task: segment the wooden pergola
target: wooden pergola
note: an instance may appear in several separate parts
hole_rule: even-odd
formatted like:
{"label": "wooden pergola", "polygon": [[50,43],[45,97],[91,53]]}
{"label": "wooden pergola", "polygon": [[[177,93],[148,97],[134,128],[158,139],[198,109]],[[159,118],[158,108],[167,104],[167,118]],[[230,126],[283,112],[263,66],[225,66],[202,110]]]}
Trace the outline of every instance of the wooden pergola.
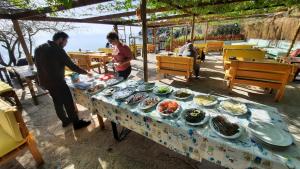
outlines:
{"label": "wooden pergola", "polygon": [[[176,25],[191,25],[191,40],[194,40],[195,23],[206,23],[207,27],[209,22],[231,20],[238,19],[257,18],[273,16],[273,13],[266,13],[229,17],[213,14],[209,14],[204,17],[194,11],[195,8],[204,8],[208,6],[214,6],[239,3],[248,2],[252,2],[255,0],[229,0],[225,1],[223,0],[211,2],[205,2],[199,1],[199,2],[189,6],[183,6],[172,0],[162,0],[161,2],[165,4],[169,7],[163,7],[152,9],[147,9],[147,0],[142,0],[138,9],[114,14],[104,15],[85,18],[72,18],[47,16],[48,13],[57,12],[70,9],[108,2],[113,0],[73,0],[71,8],[67,8],[62,5],[45,7],[38,9],[10,9],[5,13],[1,13],[1,5],[0,8],[0,19],[7,19],[12,20],[14,27],[25,54],[28,61],[29,65],[33,65],[32,57],[30,55],[20,28],[19,21],[25,21],[29,20],[34,21],[43,21],[66,22],[78,23],[101,24],[105,24],[114,25],[114,28],[117,32],[117,25],[132,26],[141,26],[142,28],[143,43],[142,48],[142,53],[144,69],[144,80],[148,81],[147,52],[147,28],[151,28],[154,30],[159,27],[173,27]],[[147,18],[147,14],[154,14],[172,11],[175,10],[180,12],[178,14],[157,17],[153,19]],[[281,8],[276,12],[287,11],[288,7],[277,5]],[[134,17],[137,19],[125,19],[125,17]],[[296,38],[299,31],[295,35]],[[300,24],[298,29],[300,31]],[[291,49],[293,44],[292,42]]]}

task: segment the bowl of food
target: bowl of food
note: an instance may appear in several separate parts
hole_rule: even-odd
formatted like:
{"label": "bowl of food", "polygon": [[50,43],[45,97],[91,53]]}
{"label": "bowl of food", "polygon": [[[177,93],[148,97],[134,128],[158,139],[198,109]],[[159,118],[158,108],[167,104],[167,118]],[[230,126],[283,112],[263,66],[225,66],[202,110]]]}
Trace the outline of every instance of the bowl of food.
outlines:
{"label": "bowl of food", "polygon": [[243,103],[230,99],[226,100],[225,100],[221,102],[218,109],[222,112],[224,112],[235,116],[239,116],[247,114],[248,110],[248,109],[245,103]]}
{"label": "bowl of food", "polygon": [[156,109],[157,111],[158,112],[159,112],[161,116],[168,117],[175,115],[180,111],[180,106],[178,102],[174,100],[170,100],[166,99],[168,100],[164,100],[158,104]]}
{"label": "bowl of food", "polygon": [[108,87],[103,90],[102,93],[104,96],[109,96],[113,95],[116,91],[120,90],[120,87],[114,86],[110,86],[112,87]]}
{"label": "bowl of food", "polygon": [[193,100],[196,105],[207,107],[213,106],[217,104],[218,102],[218,101],[217,97],[216,97],[212,95],[203,94],[195,96]]}
{"label": "bowl of food", "polygon": [[140,108],[138,109],[144,110],[148,110],[155,106],[161,99],[157,96],[151,96],[144,99],[144,100],[140,102],[138,107]]}
{"label": "bowl of food", "polygon": [[157,95],[166,95],[171,93],[172,92],[172,88],[168,86],[158,86],[153,89],[153,93]]}
{"label": "bowl of food", "polygon": [[128,97],[134,93],[135,92],[135,88],[133,87],[126,87],[128,88],[121,89],[115,92],[112,96],[113,99],[118,100],[122,100]]}
{"label": "bowl of food", "polygon": [[211,129],[218,135],[224,138],[229,139],[235,139],[241,136],[241,135],[243,131],[242,127],[236,123],[233,123],[228,120],[228,119],[223,116],[217,116],[212,118],[211,117],[209,124]]}
{"label": "bowl of food", "polygon": [[144,92],[140,92],[135,94],[134,94],[128,97],[125,101],[125,103],[129,105],[133,105],[138,103],[142,101],[143,100],[148,97],[148,93]]}
{"label": "bowl of food", "polygon": [[153,90],[154,86],[155,88],[155,83],[151,83],[145,82],[145,83],[140,85],[137,87],[137,91],[149,91]]}
{"label": "bowl of food", "polygon": [[95,94],[101,91],[102,89],[103,91],[104,85],[102,84],[97,84],[99,85],[95,85],[95,86],[88,89],[87,92],[90,94]]}
{"label": "bowl of food", "polygon": [[174,92],[173,92],[172,96],[177,99],[180,100],[186,100],[192,97],[193,95],[190,90],[186,89],[180,89],[178,90]]}
{"label": "bowl of food", "polygon": [[195,108],[191,108],[189,109],[185,109],[181,114],[182,119],[186,122],[186,124],[194,126],[202,125],[206,123],[208,121],[209,117],[209,116],[206,112],[201,109]]}

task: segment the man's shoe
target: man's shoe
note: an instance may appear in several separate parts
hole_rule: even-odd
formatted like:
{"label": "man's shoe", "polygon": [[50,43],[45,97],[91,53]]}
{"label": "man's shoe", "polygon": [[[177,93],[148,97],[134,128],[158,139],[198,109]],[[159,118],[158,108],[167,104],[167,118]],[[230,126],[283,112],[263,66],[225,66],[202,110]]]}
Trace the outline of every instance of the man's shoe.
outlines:
{"label": "man's shoe", "polygon": [[67,121],[69,122],[64,122],[62,123],[62,127],[64,127],[64,128],[68,126],[70,123],[71,125],[71,121]]}
{"label": "man's shoe", "polygon": [[88,121],[80,120],[78,121],[73,123],[73,126],[75,130],[76,130],[89,126],[91,123],[91,121]]}

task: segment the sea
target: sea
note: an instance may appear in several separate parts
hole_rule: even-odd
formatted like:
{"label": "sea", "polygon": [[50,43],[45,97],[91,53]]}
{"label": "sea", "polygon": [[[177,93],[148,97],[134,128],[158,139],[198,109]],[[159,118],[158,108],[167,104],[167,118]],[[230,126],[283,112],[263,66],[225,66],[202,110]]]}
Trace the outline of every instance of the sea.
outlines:
{"label": "sea", "polygon": [[[75,51],[79,51],[80,48],[81,50],[82,51],[97,51],[98,48],[104,48],[107,42],[106,37],[106,35],[113,30],[113,26],[109,25],[93,24],[72,24],[73,29],[69,30],[65,30],[64,32],[66,32],[69,36],[68,43],[65,49],[68,52]],[[34,40],[33,49],[39,45],[44,43],[52,39],[53,33],[54,32],[40,32],[34,36]],[[8,54],[6,50],[6,49],[1,46],[0,48],[0,52],[3,58],[6,63],[9,61]],[[141,31],[141,27],[131,27],[131,32],[133,36],[138,36],[139,32]],[[130,34],[130,27],[126,26],[125,31],[127,39],[127,43],[129,42],[128,38]],[[124,31],[120,31],[120,36],[124,37]],[[141,40],[138,40],[137,43],[142,43]],[[24,54],[23,57],[25,57]]]}

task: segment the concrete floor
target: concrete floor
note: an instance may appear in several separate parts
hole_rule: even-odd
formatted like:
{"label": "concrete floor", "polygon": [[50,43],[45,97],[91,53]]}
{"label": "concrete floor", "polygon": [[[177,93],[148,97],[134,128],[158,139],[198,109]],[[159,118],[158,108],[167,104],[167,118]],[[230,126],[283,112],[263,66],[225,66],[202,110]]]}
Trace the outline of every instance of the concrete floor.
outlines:
{"label": "concrete floor", "polygon": [[[109,121],[105,122],[106,130],[100,130],[96,116],[91,117],[85,107],[79,106],[80,114],[82,118],[92,119],[93,125],[79,131],[74,132],[71,126],[64,129],[55,114],[51,98],[47,95],[40,97],[38,106],[34,106],[31,101],[30,95],[28,90],[24,91],[18,88],[17,92],[24,107],[23,115],[29,129],[34,133],[40,150],[45,160],[45,164],[38,168],[45,169],[141,169],[164,169],[168,168],[177,169],[217,169],[222,168],[207,161],[197,162],[175,153],[152,141],[138,134],[131,132],[125,140],[119,143],[113,139]],[[300,107],[299,103],[300,97],[300,81],[289,84],[286,88],[286,92],[282,101],[278,103],[274,102],[274,94],[266,94],[262,91],[251,88],[235,87],[231,96],[239,97],[276,107],[282,114],[289,126],[289,129],[294,136],[298,145],[300,142]],[[178,87],[186,86],[193,90],[208,93],[212,91],[219,94],[229,95],[223,79],[224,74],[221,57],[217,55],[209,55],[206,60],[201,66],[201,79],[192,79],[191,83],[187,84],[182,77],[168,77],[161,80],[165,83]],[[14,160],[0,167],[0,169],[27,169],[36,168],[35,163],[28,151],[25,151]],[[156,80],[156,74],[155,55],[149,55],[149,80]],[[142,65],[142,59],[140,58],[132,62],[134,68],[132,76],[143,78]]]}

